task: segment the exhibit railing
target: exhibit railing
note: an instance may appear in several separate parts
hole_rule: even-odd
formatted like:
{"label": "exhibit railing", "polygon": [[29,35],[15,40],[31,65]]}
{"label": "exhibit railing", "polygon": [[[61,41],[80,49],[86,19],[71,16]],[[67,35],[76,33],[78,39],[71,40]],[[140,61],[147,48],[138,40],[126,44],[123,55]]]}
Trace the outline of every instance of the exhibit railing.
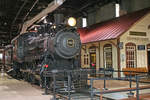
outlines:
{"label": "exhibit railing", "polygon": [[[150,81],[145,81],[142,79],[146,79],[149,77],[149,73],[143,72],[126,71],[110,70],[105,69],[101,70],[85,69],[81,69],[77,70],[60,70],[46,71],[44,72],[45,84],[45,94],[49,94],[49,89],[53,95],[53,99],[55,100],[60,97],[67,100],[73,100],[72,94],[79,92],[80,94],[84,93],[89,94],[90,99],[92,100],[96,100],[102,98],[103,98],[103,94],[113,93],[120,92],[127,92],[128,96],[132,97],[134,95],[133,91],[135,91],[136,97],[135,95],[136,100],[140,100],[140,96],[139,91],[142,90],[146,89],[150,89]],[[107,80],[116,80],[127,81],[129,82],[128,87],[123,88],[119,89],[111,90],[107,87],[106,82],[107,84]],[[94,87],[94,81],[96,81],[97,80],[101,80],[103,83],[103,85],[101,89],[98,89]],[[120,73],[125,73],[123,72],[127,72],[131,73],[127,76],[119,77],[113,75]],[[139,84],[141,83],[146,83],[147,85],[141,87]],[[132,83],[135,83],[135,86],[132,85]],[[137,74],[132,74],[135,73]]]}

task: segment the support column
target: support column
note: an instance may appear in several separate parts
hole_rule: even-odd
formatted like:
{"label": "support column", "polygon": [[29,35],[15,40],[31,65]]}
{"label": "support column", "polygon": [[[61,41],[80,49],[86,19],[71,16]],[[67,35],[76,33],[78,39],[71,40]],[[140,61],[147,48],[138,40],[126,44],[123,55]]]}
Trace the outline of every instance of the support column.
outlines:
{"label": "support column", "polygon": [[[120,43],[120,39],[117,39],[117,53],[118,65],[118,71],[122,70],[121,69],[120,66],[120,49],[118,45]],[[119,71],[118,73],[118,77],[121,77],[121,73]]]}

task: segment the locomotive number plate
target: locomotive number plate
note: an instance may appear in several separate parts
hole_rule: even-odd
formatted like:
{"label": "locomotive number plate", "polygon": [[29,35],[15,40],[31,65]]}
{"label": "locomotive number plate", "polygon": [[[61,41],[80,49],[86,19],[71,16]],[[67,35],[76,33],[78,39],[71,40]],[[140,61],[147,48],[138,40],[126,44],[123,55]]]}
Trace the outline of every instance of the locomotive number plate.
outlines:
{"label": "locomotive number plate", "polygon": [[74,47],[74,40],[72,39],[68,39],[67,42],[67,46],[70,47]]}

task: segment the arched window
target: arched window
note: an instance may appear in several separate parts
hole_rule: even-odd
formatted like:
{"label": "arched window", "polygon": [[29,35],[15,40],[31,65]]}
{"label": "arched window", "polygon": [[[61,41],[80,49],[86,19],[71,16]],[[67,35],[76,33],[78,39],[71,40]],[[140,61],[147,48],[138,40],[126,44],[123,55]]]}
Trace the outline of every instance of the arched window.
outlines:
{"label": "arched window", "polygon": [[104,64],[105,68],[109,68],[112,67],[112,45],[110,44],[105,44],[104,47]]}
{"label": "arched window", "polygon": [[136,45],[133,43],[127,43],[126,46],[126,67],[129,68],[136,68],[136,59],[137,61],[136,56]]}

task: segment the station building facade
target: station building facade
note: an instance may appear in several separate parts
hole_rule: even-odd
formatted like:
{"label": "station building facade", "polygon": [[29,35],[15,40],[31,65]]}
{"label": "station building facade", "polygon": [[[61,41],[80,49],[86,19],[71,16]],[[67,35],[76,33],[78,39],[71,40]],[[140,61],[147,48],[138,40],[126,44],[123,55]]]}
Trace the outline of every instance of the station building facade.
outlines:
{"label": "station building facade", "polygon": [[[81,66],[84,68],[91,68],[90,64],[94,63],[96,65],[95,69],[104,68],[112,68],[115,70],[127,70],[125,69],[136,71],[134,70],[138,68],[145,71],[150,71],[150,8],[147,8],[142,10],[131,13],[111,20],[96,24],[86,28],[77,29],[80,34],[81,39],[82,43],[81,58]],[[115,76],[122,76],[125,74],[121,73],[115,73]]]}

